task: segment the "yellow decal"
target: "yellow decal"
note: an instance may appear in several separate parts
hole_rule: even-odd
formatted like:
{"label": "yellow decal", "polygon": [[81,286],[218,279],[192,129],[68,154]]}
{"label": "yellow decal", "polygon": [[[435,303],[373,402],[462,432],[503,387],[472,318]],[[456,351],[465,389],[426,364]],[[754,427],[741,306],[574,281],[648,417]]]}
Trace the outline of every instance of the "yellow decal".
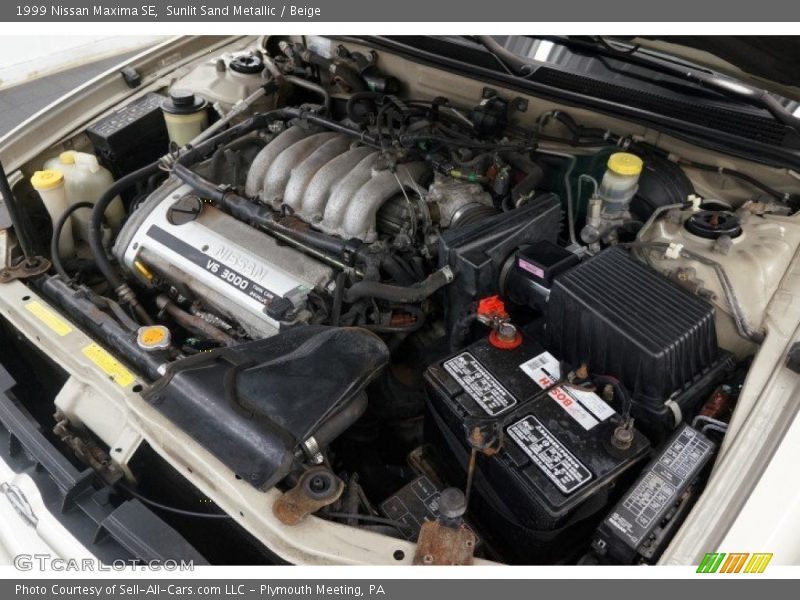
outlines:
{"label": "yellow decal", "polygon": [[32,301],[25,304],[25,308],[51,329],[59,336],[64,336],[70,333],[72,329],[68,323],[54,312],[38,301]]}
{"label": "yellow decal", "polygon": [[105,373],[110,376],[112,380],[122,387],[127,387],[136,381],[134,375],[129,371],[118,361],[104,349],[95,343],[92,343],[82,349],[83,354],[93,362]]}

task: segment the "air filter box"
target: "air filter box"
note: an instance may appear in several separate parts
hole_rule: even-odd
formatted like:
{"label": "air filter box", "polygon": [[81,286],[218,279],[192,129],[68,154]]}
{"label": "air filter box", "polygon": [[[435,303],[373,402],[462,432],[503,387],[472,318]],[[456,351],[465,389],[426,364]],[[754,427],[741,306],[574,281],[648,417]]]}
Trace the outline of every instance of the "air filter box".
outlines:
{"label": "air filter box", "polygon": [[[471,448],[468,438],[474,427],[497,432],[499,450],[477,454],[474,492],[470,501],[470,516],[480,525],[485,538],[508,560],[531,563],[553,559],[554,553],[568,551],[571,542],[578,539],[576,526],[586,526],[613,498],[613,490],[627,471],[648,453],[649,441],[634,429],[634,440],[628,452],[616,453],[608,447],[612,434],[622,417],[594,393],[575,397],[563,385],[553,388],[542,369],[555,371],[558,364],[537,341],[538,334],[530,328],[522,328],[522,346],[509,350],[500,350],[484,339],[428,368],[425,375],[429,391],[426,440],[438,455],[452,484],[460,486],[465,479]],[[492,532],[503,532],[499,539],[491,540]]]}
{"label": "air filter box", "polygon": [[[547,348],[555,355],[573,365],[585,362],[592,374],[613,376],[620,380],[634,398],[634,415],[649,426],[668,430],[676,425],[678,410],[684,416],[690,413],[730,366],[730,355],[718,348],[712,305],[664,277],[620,248],[610,248],[555,279],[546,311]],[[665,404],[669,399],[675,405],[671,410]]]}
{"label": "air filter box", "polygon": [[469,313],[475,300],[498,293],[498,285],[504,265],[518,248],[542,240],[556,241],[561,221],[560,203],[554,194],[542,194],[523,206],[475,222],[445,230],[440,237],[438,254],[440,267],[449,266],[454,274],[454,279],[445,289],[446,299],[444,304],[447,324],[449,332]]}

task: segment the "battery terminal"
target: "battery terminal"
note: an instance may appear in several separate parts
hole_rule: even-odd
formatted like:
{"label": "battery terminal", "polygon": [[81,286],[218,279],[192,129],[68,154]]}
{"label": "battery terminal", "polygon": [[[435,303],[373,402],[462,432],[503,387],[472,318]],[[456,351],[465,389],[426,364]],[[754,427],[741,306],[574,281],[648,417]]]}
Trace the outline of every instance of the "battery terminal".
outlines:
{"label": "battery terminal", "polygon": [[502,350],[509,350],[519,347],[522,342],[522,337],[516,326],[512,323],[503,301],[499,296],[495,295],[479,300],[477,312],[477,320],[490,328],[489,341],[495,347]]}

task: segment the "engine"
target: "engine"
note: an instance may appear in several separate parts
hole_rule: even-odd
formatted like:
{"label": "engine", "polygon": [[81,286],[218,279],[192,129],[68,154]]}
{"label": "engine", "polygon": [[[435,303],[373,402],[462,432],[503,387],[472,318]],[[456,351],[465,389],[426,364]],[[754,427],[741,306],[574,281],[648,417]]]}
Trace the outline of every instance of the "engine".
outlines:
{"label": "engine", "polygon": [[[501,213],[499,198],[484,181],[486,169],[507,173],[510,168],[501,154],[478,150],[482,141],[440,143],[436,149],[422,149],[422,140],[434,139],[443,123],[431,106],[407,106],[392,96],[387,103],[390,117],[407,123],[391,130],[392,148],[382,149],[376,133],[379,129],[344,125],[320,114],[320,109],[294,109],[296,116],[271,121],[265,131],[247,134],[218,150],[210,160],[188,166],[201,176],[214,178],[213,185],[238,191],[215,203],[201,196],[192,182],[169,180],[143,201],[117,237],[113,253],[139,281],[204,312],[209,311],[226,322],[225,328],[248,337],[266,337],[296,323],[329,323],[335,313],[336,323],[394,327],[393,318],[413,324],[426,317],[416,306],[408,313],[396,314],[400,304],[413,305],[454,277],[447,264],[437,271],[443,233]],[[389,284],[395,287],[379,288],[378,298],[394,305],[379,306],[369,314],[370,307],[356,305],[341,314],[344,286],[358,279],[365,283]],[[519,206],[532,199],[541,168],[516,150],[510,159],[531,169],[522,185],[526,195]],[[460,164],[471,164],[469,172],[453,162],[456,155]],[[374,102],[368,93],[363,101]]]}

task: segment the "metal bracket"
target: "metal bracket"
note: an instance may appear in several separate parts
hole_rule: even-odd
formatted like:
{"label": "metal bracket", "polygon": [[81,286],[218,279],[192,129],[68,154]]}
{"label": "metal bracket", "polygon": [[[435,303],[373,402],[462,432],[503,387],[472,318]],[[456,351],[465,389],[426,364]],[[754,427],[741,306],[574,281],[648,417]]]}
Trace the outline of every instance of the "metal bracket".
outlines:
{"label": "metal bracket", "polygon": [[15,280],[29,278],[40,275],[48,271],[51,265],[50,261],[42,257],[35,257],[30,260],[23,260],[16,266],[7,268],[0,270],[0,284],[4,283],[8,283]]}
{"label": "metal bracket", "polygon": [[[528,99],[518,96],[509,101],[508,105],[511,110],[518,112],[526,112],[529,105]],[[482,99],[487,100],[499,96],[497,90],[487,86],[482,89]]]}
{"label": "metal bracket", "polygon": [[344,490],[344,483],[325,466],[315,466],[304,472],[296,486],[282,495],[273,505],[273,512],[280,521],[287,525],[295,525],[299,523],[307,516],[334,502],[340,498]]}
{"label": "metal bracket", "polygon": [[426,521],[422,526],[417,543],[417,549],[414,557],[413,564],[418,565],[439,566],[446,565],[450,566],[457,565],[472,565],[474,560],[474,553],[476,542],[475,534],[463,524],[454,528],[445,526],[436,521]]}

